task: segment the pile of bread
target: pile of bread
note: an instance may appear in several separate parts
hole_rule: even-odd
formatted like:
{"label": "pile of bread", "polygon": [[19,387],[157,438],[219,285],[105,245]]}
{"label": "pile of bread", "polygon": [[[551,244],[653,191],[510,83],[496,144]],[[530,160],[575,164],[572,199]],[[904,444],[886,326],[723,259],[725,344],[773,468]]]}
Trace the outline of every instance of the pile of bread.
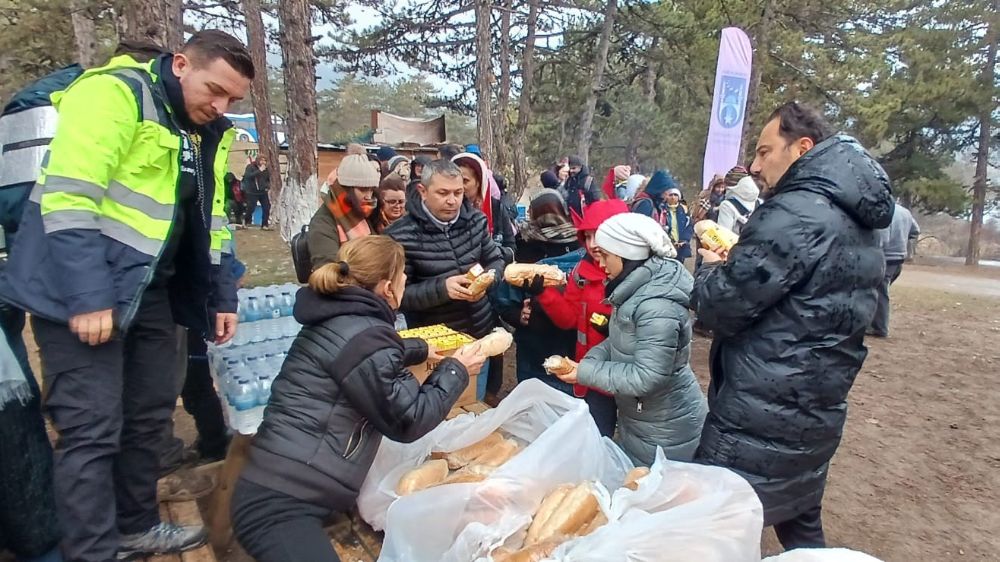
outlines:
{"label": "pile of bread", "polygon": [[[606,517],[600,508],[591,482],[583,482],[576,485],[563,485],[550,492],[542,501],[535,513],[529,526],[522,545],[518,548],[499,547],[490,554],[493,562],[537,562],[548,557],[564,542],[590,534],[608,522]],[[623,486],[633,490],[638,489],[638,481],[649,474],[649,468],[639,467],[630,471],[626,476]]]}
{"label": "pile of bread", "polygon": [[398,482],[396,488],[397,495],[404,496],[424,489],[447,484],[478,482],[485,480],[490,474],[517,454],[522,448],[518,442],[498,431],[494,431],[483,439],[476,443],[452,452],[432,452],[429,459],[417,467],[405,473]]}

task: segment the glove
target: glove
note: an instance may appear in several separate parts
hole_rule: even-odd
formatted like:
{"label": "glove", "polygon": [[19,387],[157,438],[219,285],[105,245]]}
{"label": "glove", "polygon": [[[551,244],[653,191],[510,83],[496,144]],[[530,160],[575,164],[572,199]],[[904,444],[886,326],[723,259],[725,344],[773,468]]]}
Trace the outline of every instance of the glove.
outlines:
{"label": "glove", "polygon": [[544,292],[544,278],[540,275],[535,275],[531,281],[526,281],[522,282],[521,289],[526,295],[533,296],[537,296]]}

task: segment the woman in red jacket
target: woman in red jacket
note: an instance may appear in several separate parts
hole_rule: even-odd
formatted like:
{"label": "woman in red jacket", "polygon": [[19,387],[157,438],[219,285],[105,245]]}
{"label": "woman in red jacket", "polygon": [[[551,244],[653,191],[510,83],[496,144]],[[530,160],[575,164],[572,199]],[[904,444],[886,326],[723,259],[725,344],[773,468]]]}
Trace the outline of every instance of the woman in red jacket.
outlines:
{"label": "woman in red jacket", "polygon": [[[587,253],[570,275],[564,292],[548,287],[537,297],[537,301],[554,325],[561,329],[577,329],[576,361],[582,359],[587,352],[606,338],[611,306],[605,303],[605,290],[606,272],[600,268],[594,255],[595,249],[594,236],[600,224],[612,216],[628,212],[627,206],[622,200],[612,199],[595,202],[586,208],[582,219],[573,214],[581,244],[586,248]],[[598,390],[575,384],[574,395],[585,400],[602,435],[611,437],[615,432],[617,413],[614,397]]]}

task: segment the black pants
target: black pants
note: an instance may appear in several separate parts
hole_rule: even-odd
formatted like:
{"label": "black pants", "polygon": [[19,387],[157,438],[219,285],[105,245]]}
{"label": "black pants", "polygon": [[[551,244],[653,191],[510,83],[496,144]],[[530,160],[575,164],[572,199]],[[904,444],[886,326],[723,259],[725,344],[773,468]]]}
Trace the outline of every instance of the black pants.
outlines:
{"label": "black pants", "polygon": [[333,513],[329,509],[309,503],[240,479],[235,487],[232,503],[232,518],[234,534],[245,551],[258,562],[288,562],[292,561],[325,562],[340,562],[322,523]]}
{"label": "black pants", "polygon": [[602,394],[591,389],[587,393],[584,398],[589,408],[591,414],[602,436],[609,437],[613,437],[615,432],[617,421],[617,407],[614,397]]}
{"label": "black pants", "polygon": [[[206,342],[193,331],[180,328],[179,363],[178,381],[179,391],[185,411],[192,416],[198,434],[195,446],[200,457],[205,460],[220,460],[225,457],[229,440],[221,403],[215,390],[209,369]],[[183,460],[183,441],[174,437],[173,422],[164,428],[165,447],[161,455],[161,474],[169,473],[179,468]]]}
{"label": "black pants", "polygon": [[193,417],[198,434],[197,449],[200,455],[207,458],[221,458],[225,456],[229,440],[220,400],[215,390],[209,369],[206,341],[188,329],[187,362],[187,371],[181,395],[185,411]]}
{"label": "black pants", "polygon": [[875,315],[870,328],[877,336],[887,337],[889,333],[890,310],[889,287],[897,280],[901,273],[903,262],[892,261],[894,262],[886,262],[886,269],[884,278],[878,290],[878,298]]}
{"label": "black pants", "polygon": [[488,360],[490,364],[486,390],[487,394],[491,394],[495,395],[499,393],[502,387],[504,374],[503,363],[503,355],[500,355],[489,358]]}
{"label": "black pants", "polygon": [[115,558],[119,534],[140,533],[159,523],[156,487],[164,426],[171,417],[176,397],[175,365],[176,355],[176,332],[165,289],[147,289],[129,332],[123,337],[117,335],[101,346],[83,344],[65,325],[33,317],[32,324],[40,350],[47,395],[44,405],[60,435],[55,450],[54,485],[57,506],[64,532],[63,553],[68,561],[104,561]]}
{"label": "black pants", "polygon": [[775,534],[785,550],[791,550],[797,548],[825,548],[826,544],[821,519],[821,506],[817,505],[792,519],[774,525]]}
{"label": "black pants", "polygon": [[251,225],[253,221],[253,215],[259,202],[262,208],[262,226],[269,226],[269,220],[271,205],[268,192],[256,194],[245,193],[246,203],[245,225]]}
{"label": "black pants", "polygon": [[8,549],[21,559],[30,559],[41,556],[57,547],[61,537],[53,491],[52,462],[52,450],[47,436],[41,409],[39,389],[30,368],[22,335],[25,319],[24,311],[0,304],[0,325],[6,340],[26,376],[31,395],[25,403],[15,400],[0,406],[0,551]]}

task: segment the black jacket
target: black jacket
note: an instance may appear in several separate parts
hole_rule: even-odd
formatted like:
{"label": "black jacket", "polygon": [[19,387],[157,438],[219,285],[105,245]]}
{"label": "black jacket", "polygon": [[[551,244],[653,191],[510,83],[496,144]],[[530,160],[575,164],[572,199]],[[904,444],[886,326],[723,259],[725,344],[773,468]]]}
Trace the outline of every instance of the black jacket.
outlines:
{"label": "black jacket", "polygon": [[583,207],[603,198],[603,192],[601,188],[601,182],[595,179],[590,173],[589,168],[584,166],[579,173],[569,177],[566,181],[564,188],[565,196],[567,207],[581,216]]}
{"label": "black jacket", "polygon": [[496,316],[488,297],[477,302],[453,301],[448,297],[445,282],[448,277],[465,273],[477,262],[484,268],[496,270],[497,280],[501,280],[504,264],[500,250],[489,234],[486,215],[463,204],[456,222],[445,230],[431,219],[419,198],[407,202],[408,214],[391,225],[384,233],[400,243],[405,248],[407,284],[401,307],[411,328],[443,323],[452,329],[479,338],[490,332],[496,324]]}
{"label": "black jacket", "polygon": [[271,397],[242,475],[248,481],[339,512],[352,507],[383,437],[409,443],[428,433],[441,422],[469,383],[467,371],[457,360],[445,358],[422,385],[404,367],[426,361],[428,351],[426,343],[418,339],[401,340],[393,329],[394,314],[385,301],[365,289],[350,287],[330,296],[319,295],[307,288],[299,290],[293,314],[304,327],[294,341],[279,374],[272,386]]}
{"label": "black jacket", "polygon": [[269,172],[265,170],[261,170],[256,163],[251,163],[246,166],[242,182],[242,188],[245,193],[256,195],[267,193],[270,186],[270,179]]}
{"label": "black jacket", "polygon": [[766,526],[787,520],[821,502],[829,463],[839,444],[847,411],[847,395],[868,352],[862,339],[875,311],[876,289],[882,281],[884,265],[874,230],[889,225],[894,208],[889,180],[884,171],[852,137],[840,136],[825,140],[796,162],[779,182],[770,198],[751,216],[725,265],[703,267],[698,273],[692,297],[699,319],[715,333],[711,356],[710,412],[704,426],[697,457],[700,461],[732,468],[752,484],[764,505]]}

